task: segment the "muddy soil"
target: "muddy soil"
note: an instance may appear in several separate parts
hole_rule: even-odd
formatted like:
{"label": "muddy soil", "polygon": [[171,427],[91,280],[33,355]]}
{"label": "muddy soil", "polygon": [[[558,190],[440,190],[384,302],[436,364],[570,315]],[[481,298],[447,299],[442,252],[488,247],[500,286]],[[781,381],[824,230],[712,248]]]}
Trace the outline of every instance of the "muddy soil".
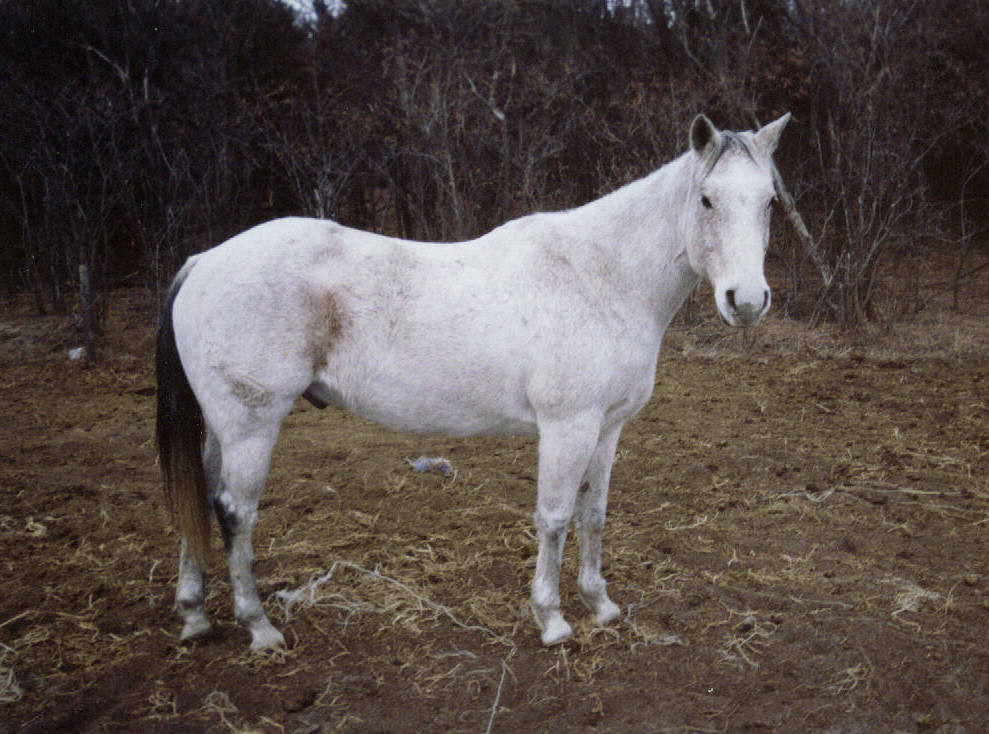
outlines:
{"label": "muddy soil", "polygon": [[[896,342],[831,343],[775,316],[754,338],[725,333],[711,320],[672,333],[659,365],[656,395],[623,435],[614,471],[605,548],[605,574],[625,616],[606,628],[592,625],[575,594],[575,544],[568,545],[563,576],[564,609],[576,629],[574,640],[546,650],[524,608],[537,549],[531,522],[535,488],[535,441],[515,438],[426,439],[390,433],[345,414],[298,405],[282,432],[256,532],[257,578],[271,618],[289,640],[286,651],[250,655],[247,634],[233,622],[225,562],[214,547],[207,606],[216,628],[210,639],[181,645],[172,604],[179,543],[163,506],[153,444],[152,317],[139,294],[121,293],[111,302],[102,360],[93,367],[66,359],[76,333],[71,320],[33,317],[23,307],[7,306],[0,321],[0,731],[285,732],[662,732],[684,731],[979,732],[989,720],[989,480],[989,368],[983,319],[946,317],[896,327]],[[405,459],[422,455],[446,457],[455,475],[416,474]]]}

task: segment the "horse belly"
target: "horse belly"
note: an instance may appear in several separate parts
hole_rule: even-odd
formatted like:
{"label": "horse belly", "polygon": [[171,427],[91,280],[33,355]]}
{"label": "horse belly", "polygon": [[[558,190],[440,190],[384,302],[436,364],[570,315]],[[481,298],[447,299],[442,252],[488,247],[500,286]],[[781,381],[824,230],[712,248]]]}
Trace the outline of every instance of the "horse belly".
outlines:
{"label": "horse belly", "polygon": [[327,402],[374,421],[393,430],[424,434],[459,436],[494,434],[531,434],[536,432],[535,416],[521,391],[492,375],[485,379],[466,379],[464,373],[450,379],[443,379],[444,370],[387,369],[379,366],[352,380],[328,370],[318,378],[311,390]]}

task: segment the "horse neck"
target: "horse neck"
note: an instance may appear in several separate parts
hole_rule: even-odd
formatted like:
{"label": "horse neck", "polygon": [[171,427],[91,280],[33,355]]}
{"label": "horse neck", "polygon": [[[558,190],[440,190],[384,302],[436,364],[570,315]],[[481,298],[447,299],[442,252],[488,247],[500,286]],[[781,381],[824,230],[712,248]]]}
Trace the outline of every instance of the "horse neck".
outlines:
{"label": "horse neck", "polygon": [[688,153],[672,161],[656,171],[574,211],[574,218],[584,236],[580,239],[595,252],[595,258],[607,257],[610,267],[621,280],[625,297],[639,295],[646,309],[660,317],[663,330],[699,279],[689,265],[686,253],[687,244],[693,235],[694,221],[690,204],[696,194],[695,173],[696,157]]}

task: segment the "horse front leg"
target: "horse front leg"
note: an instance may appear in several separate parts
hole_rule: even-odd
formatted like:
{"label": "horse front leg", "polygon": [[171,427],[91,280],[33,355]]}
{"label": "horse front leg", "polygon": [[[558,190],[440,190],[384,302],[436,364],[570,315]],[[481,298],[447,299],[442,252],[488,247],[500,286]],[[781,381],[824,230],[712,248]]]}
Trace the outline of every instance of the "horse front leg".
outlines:
{"label": "horse front leg", "polygon": [[593,455],[578,496],[576,519],[580,549],[580,566],[578,578],[578,588],[581,599],[592,612],[598,624],[606,624],[621,616],[621,608],[611,601],[606,591],[607,584],[601,573],[602,535],[605,521],[611,470],[622,425],[618,424],[603,431]]}
{"label": "horse front leg", "polygon": [[563,616],[560,609],[559,578],[566,535],[575,507],[580,481],[585,472],[597,441],[600,422],[590,419],[540,425],[538,485],[537,506],[534,519],[538,534],[539,546],[529,605],[541,630],[541,642],[547,646],[563,642],[572,635],[572,629]]}

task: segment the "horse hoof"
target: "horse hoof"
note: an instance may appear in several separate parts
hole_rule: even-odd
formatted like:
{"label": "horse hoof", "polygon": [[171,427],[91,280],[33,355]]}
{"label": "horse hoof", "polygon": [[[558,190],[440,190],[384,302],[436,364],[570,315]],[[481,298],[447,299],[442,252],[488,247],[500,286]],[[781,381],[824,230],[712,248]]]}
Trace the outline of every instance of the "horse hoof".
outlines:
{"label": "horse hoof", "polygon": [[622,613],[620,607],[609,599],[605,599],[598,607],[595,617],[597,623],[603,625],[607,624],[621,617]]}
{"label": "horse hoof", "polygon": [[269,623],[251,628],[252,641],[250,647],[251,651],[257,651],[282,647],[286,644],[283,635],[274,627]]}
{"label": "horse hoof", "polygon": [[210,634],[212,630],[211,626],[204,614],[199,616],[189,619],[184,623],[180,636],[181,641],[188,641],[202,638]]}
{"label": "horse hoof", "polygon": [[544,646],[551,646],[562,643],[572,636],[572,630],[571,625],[560,616],[546,624],[541,635],[541,641]]}

